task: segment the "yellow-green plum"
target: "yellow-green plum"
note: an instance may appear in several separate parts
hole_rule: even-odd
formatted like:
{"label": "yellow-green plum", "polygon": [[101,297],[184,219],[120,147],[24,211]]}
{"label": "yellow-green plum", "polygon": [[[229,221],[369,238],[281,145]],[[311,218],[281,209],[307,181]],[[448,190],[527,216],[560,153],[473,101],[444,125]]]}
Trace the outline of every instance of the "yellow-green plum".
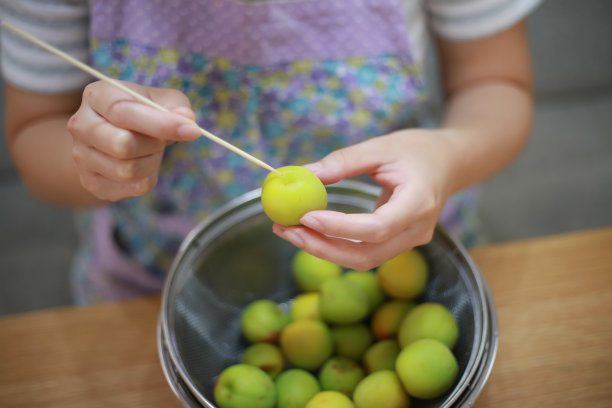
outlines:
{"label": "yellow-green plum", "polygon": [[314,396],[308,403],[305,408],[355,408],[355,406],[350,398],[344,394],[336,391],[321,391]]}
{"label": "yellow-green plum", "polygon": [[440,396],[451,388],[458,374],[458,364],[454,355],[444,343],[434,339],[421,339],[411,343],[400,352],[396,361],[396,371],[406,391],[413,397],[421,399],[432,399]]}
{"label": "yellow-green plum", "polygon": [[267,299],[259,299],[248,304],[241,315],[241,326],[242,332],[246,339],[253,343],[260,342],[275,342],[278,340],[281,330],[289,323],[290,319],[289,315],[283,311],[279,304]]}
{"label": "yellow-green plum", "polygon": [[327,205],[327,193],[324,185],[316,175],[304,167],[298,166],[286,166],[277,169],[278,173],[270,172],[264,181],[261,196],[261,200],[264,212],[272,221],[285,226],[299,225],[303,215],[314,210],[324,210]]}
{"label": "yellow-green plum", "polygon": [[357,408],[410,408],[410,399],[394,370],[382,370],[371,374],[366,377],[359,383],[354,391],[353,400]]}
{"label": "yellow-green plum", "polygon": [[362,288],[366,294],[371,311],[375,310],[380,304],[382,304],[385,298],[385,294],[379,284],[378,279],[375,273],[371,271],[363,271],[349,270],[344,274],[344,278],[353,282]]}
{"label": "yellow-green plum", "polygon": [[331,326],[330,330],[334,341],[334,353],[339,356],[350,358],[356,360],[360,360],[366,350],[372,343],[372,336],[367,325],[363,323],[354,323],[352,324]]}
{"label": "yellow-green plum", "polygon": [[405,316],[400,325],[398,333],[398,337],[399,343],[402,348],[416,340],[426,338],[431,338],[436,339],[442,342],[452,350],[458,338],[459,330],[458,325],[451,311],[442,304],[433,302],[425,302],[417,305]]}
{"label": "yellow-green plum", "polygon": [[316,394],[321,391],[320,384],[314,375],[305,370],[297,368],[291,368],[281,373],[276,379],[275,383],[276,387],[277,399],[276,408],[304,408],[310,399]]}
{"label": "yellow-green plum", "polygon": [[420,295],[424,290],[426,286],[428,278],[428,266],[425,258],[418,249],[413,249],[402,253],[380,265],[377,270],[377,274],[380,285],[386,294],[395,299],[406,300],[414,299]]}
{"label": "yellow-green plum", "polygon": [[400,349],[398,342],[394,339],[385,339],[377,342],[371,345],[365,352],[362,359],[362,363],[367,372],[370,373],[382,370],[394,370],[397,357],[399,355]]}
{"label": "yellow-green plum", "polygon": [[317,320],[298,320],[288,324],[283,330],[280,337],[280,343],[281,349],[287,360],[295,367],[310,370],[318,369],[332,355],[333,349],[333,341],[329,327],[324,322]]}
{"label": "yellow-green plum", "polygon": [[371,318],[370,324],[372,332],[377,339],[382,340],[396,337],[401,323],[410,310],[417,305],[413,301],[391,300],[384,303],[375,310]]}
{"label": "yellow-green plum", "polygon": [[257,367],[245,364],[235,364],[224,369],[219,376],[215,384],[213,393],[217,405],[221,408],[273,408],[276,401],[276,391],[274,382],[269,375]]}
{"label": "yellow-green plum", "polygon": [[343,324],[355,323],[366,317],[369,311],[369,306],[366,294],[360,286],[342,276],[328,279],[321,284],[320,294],[319,309],[322,319],[328,323]]}
{"label": "yellow-green plum", "polygon": [[285,361],[281,351],[276,345],[269,343],[256,343],[247,347],[241,359],[241,363],[255,366],[263,370],[273,379],[274,379],[281,373],[284,368]]}
{"label": "yellow-green plum", "polygon": [[308,293],[303,293],[296,296],[293,300],[290,306],[290,316],[293,321],[303,319],[320,320],[319,305],[319,298],[320,296],[318,292],[310,292]]}
{"label": "yellow-green plum", "polygon": [[321,258],[319,258],[301,249],[298,249],[292,259],[292,272],[296,283],[302,291],[307,292],[319,291],[321,285],[325,280],[342,275],[342,267],[339,265]]}
{"label": "yellow-green plum", "polygon": [[354,360],[336,355],[323,364],[319,371],[319,381],[323,390],[337,391],[351,397],[355,388],[365,375],[365,372],[361,365]]}

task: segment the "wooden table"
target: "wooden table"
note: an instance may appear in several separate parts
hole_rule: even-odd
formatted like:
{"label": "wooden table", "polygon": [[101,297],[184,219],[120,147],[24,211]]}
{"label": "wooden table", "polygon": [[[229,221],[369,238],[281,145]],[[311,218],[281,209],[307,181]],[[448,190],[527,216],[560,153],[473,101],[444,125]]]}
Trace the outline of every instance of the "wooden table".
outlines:
{"label": "wooden table", "polygon": [[[490,378],[476,404],[476,408],[531,407],[612,407],[612,227],[494,245],[474,249],[470,252],[490,285],[496,304],[500,329],[499,352]],[[79,308],[66,308],[5,317],[0,319],[0,407],[131,407],[181,407],[164,379],[156,351],[156,324],[160,303],[158,297]]]}

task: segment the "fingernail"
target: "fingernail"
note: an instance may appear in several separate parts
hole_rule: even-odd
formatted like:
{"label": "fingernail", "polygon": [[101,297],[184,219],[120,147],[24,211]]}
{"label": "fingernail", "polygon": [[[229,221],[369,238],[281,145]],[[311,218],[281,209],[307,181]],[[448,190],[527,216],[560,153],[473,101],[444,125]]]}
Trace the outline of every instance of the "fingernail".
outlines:
{"label": "fingernail", "polygon": [[135,192],[141,195],[146,193],[149,189],[149,183],[148,178],[146,178],[141,180],[134,183]]}
{"label": "fingernail", "polygon": [[316,163],[311,163],[303,166],[315,174],[323,170],[324,166],[318,162],[314,162]]}
{"label": "fingernail", "polygon": [[319,220],[307,214],[300,219],[300,223],[305,226],[318,231],[322,230],[323,227]]}
{"label": "fingernail", "polygon": [[185,140],[191,140],[195,139],[201,135],[201,131],[197,125],[192,123],[187,123],[178,127],[177,131],[177,135],[180,139]]}
{"label": "fingernail", "polygon": [[115,153],[119,154],[124,155],[128,153],[129,144],[131,139],[131,133],[128,131],[123,131],[114,138],[112,142]]}
{"label": "fingernail", "polygon": [[299,247],[303,246],[304,244],[303,238],[301,236],[297,231],[293,229],[275,225],[274,226],[272,231],[281,237],[291,242],[295,245]]}
{"label": "fingernail", "polygon": [[291,242],[295,245],[301,248],[304,244],[303,238],[301,236],[297,231],[290,229],[286,230],[284,234],[285,238]]}
{"label": "fingernail", "polygon": [[132,167],[132,165],[125,163],[127,164],[118,165],[117,170],[118,175],[124,179],[128,179],[132,177],[133,172]]}

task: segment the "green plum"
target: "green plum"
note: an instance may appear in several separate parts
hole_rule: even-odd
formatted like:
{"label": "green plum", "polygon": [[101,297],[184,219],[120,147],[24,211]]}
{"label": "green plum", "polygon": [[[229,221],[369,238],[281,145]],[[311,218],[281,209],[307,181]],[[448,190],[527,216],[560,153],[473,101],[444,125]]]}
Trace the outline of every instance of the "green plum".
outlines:
{"label": "green plum", "polygon": [[261,299],[249,303],[244,310],[241,316],[241,326],[242,332],[246,339],[253,343],[260,342],[276,342],[282,329],[289,323],[290,319],[289,315],[283,311],[279,304],[267,299]]}
{"label": "green plum", "polygon": [[286,358],[294,367],[301,368],[308,370],[314,370],[318,368],[332,355],[333,349],[333,341],[329,327],[324,322],[317,320],[309,320],[305,319],[292,322],[285,327],[280,336],[280,346]]}
{"label": "green plum", "polygon": [[285,226],[299,225],[303,215],[314,210],[324,210],[327,205],[327,193],[324,185],[316,175],[304,167],[298,166],[286,166],[277,169],[278,172],[270,172],[264,181],[262,189],[261,198],[264,212],[272,221]]}
{"label": "green plum", "polygon": [[353,323],[355,324],[339,325],[333,326],[330,328],[334,342],[334,351],[336,355],[350,358],[356,360],[360,360],[366,350],[372,343],[372,336],[367,325],[363,323]]}
{"label": "green plum", "polygon": [[319,309],[322,319],[328,323],[345,324],[355,323],[366,317],[369,311],[367,296],[363,289],[358,285],[342,276],[328,279],[321,284],[320,294]]}
{"label": "green plum", "polygon": [[384,303],[373,312],[370,323],[372,332],[377,339],[381,340],[395,338],[399,329],[401,322],[411,309],[417,305],[413,301],[392,300]]}
{"label": "green plum", "polygon": [[262,342],[263,343],[256,343],[249,346],[245,351],[241,359],[241,363],[255,366],[263,370],[273,379],[274,379],[281,373],[284,368],[285,360],[279,348],[274,344]]}
{"label": "green plum", "polygon": [[400,350],[398,342],[394,339],[385,339],[377,342],[370,346],[365,352],[363,356],[362,361],[364,367],[368,373],[387,369],[388,370],[395,370],[395,363]]}
{"label": "green plum", "polygon": [[371,311],[375,310],[380,304],[382,304],[385,298],[385,294],[380,285],[376,274],[371,271],[361,271],[351,270],[344,273],[344,278],[353,282],[362,288],[366,294]]}
{"label": "green plum", "polygon": [[409,408],[410,404],[410,398],[404,389],[398,376],[393,370],[383,370],[370,374],[359,383],[354,391],[353,398],[356,408]]}
{"label": "green plum", "polygon": [[319,382],[313,374],[305,370],[297,368],[293,368],[285,371],[278,376],[275,381],[277,396],[277,401],[276,408],[304,408],[310,399],[321,390]]}
{"label": "green plum", "polygon": [[296,296],[293,300],[290,307],[290,316],[293,321],[298,320],[305,319],[320,320],[319,303],[320,294],[317,292],[310,292],[308,293],[303,293]]}
{"label": "green plum", "polygon": [[342,272],[341,266],[332,262],[317,257],[299,248],[296,252],[292,260],[292,270],[293,276],[298,286],[302,291],[307,292],[319,291],[322,283],[329,278],[340,276]]}
{"label": "green plum", "polygon": [[349,397],[342,393],[335,391],[321,391],[314,396],[308,403],[305,408],[355,408],[355,406]]}
{"label": "green plum", "polygon": [[396,361],[396,371],[406,391],[413,397],[421,399],[432,399],[440,396],[450,389],[456,379],[458,372],[458,364],[456,358],[447,346],[438,340],[426,338],[414,341],[401,350]]}
{"label": "green plum", "polygon": [[269,375],[257,367],[245,364],[235,364],[223,370],[216,381],[213,392],[215,401],[220,408],[273,408],[276,400],[276,391],[274,382]]}
{"label": "green plum", "polygon": [[424,290],[427,283],[429,272],[427,263],[425,258],[418,249],[413,249],[402,253],[380,265],[377,270],[377,274],[380,285],[385,293],[393,298],[403,300],[408,300],[417,298]]}
{"label": "green plum", "polygon": [[359,382],[365,375],[364,368],[354,360],[345,357],[335,356],[323,364],[319,371],[319,381],[323,390],[337,391],[351,397],[355,388]]}
{"label": "green plum", "polygon": [[399,343],[402,348],[416,340],[426,338],[433,338],[439,340],[452,350],[458,338],[459,330],[458,325],[451,311],[443,305],[435,302],[426,302],[416,306],[405,316],[400,325],[398,332]]}

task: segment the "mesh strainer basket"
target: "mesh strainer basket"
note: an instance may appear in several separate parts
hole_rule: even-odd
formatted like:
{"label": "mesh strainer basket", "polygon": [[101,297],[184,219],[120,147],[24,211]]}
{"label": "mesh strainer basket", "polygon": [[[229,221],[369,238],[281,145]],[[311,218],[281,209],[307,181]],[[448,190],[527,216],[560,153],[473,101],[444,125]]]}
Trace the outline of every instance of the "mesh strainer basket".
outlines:
{"label": "mesh strainer basket", "polygon": [[[184,406],[214,408],[213,387],[218,376],[225,367],[238,362],[247,344],[240,334],[240,316],[243,308],[254,299],[267,298],[286,306],[298,292],[290,273],[291,260],[297,248],[272,233],[272,224],[261,208],[260,190],[255,190],[230,202],[194,229],[185,240],[171,268],[163,295],[158,330],[158,348],[162,367],[170,386]],[[468,407],[472,405],[487,380],[494,361],[497,347],[497,320],[490,292],[482,276],[463,247],[438,227],[431,242],[421,248],[430,266],[430,281],[420,301],[433,301],[445,304],[453,313],[460,327],[459,339],[453,351],[459,363],[459,375],[454,387],[441,397],[433,400],[413,400],[411,407]],[[368,184],[345,181],[328,187],[328,209],[346,212],[368,212],[372,210],[380,190]]]}

